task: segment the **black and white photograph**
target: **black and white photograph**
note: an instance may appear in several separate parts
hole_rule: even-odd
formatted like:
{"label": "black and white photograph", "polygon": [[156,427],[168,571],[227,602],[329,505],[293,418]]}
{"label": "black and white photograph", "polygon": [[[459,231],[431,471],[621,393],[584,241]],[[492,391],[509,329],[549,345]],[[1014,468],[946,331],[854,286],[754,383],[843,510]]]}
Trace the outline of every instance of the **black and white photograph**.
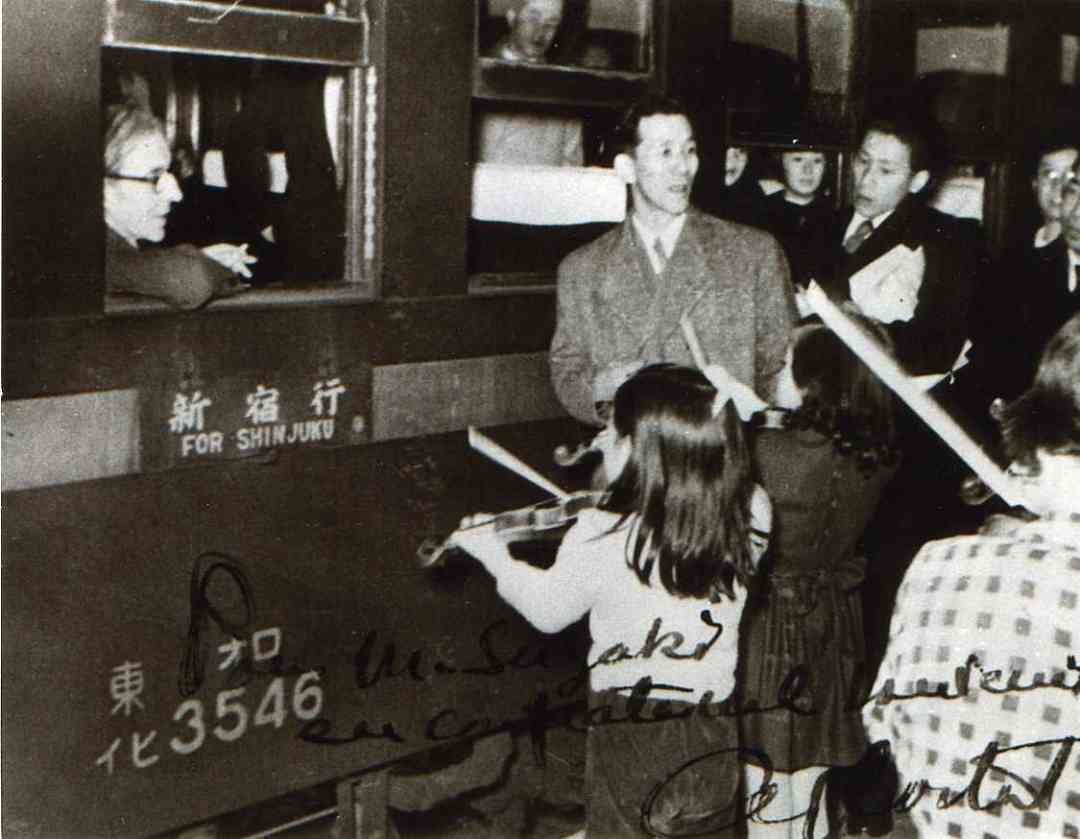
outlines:
{"label": "black and white photograph", "polygon": [[7,0],[2,21],[2,277],[0,293],[0,837],[11,839],[617,839],[632,837],[743,839],[1080,839],[1080,0]]}

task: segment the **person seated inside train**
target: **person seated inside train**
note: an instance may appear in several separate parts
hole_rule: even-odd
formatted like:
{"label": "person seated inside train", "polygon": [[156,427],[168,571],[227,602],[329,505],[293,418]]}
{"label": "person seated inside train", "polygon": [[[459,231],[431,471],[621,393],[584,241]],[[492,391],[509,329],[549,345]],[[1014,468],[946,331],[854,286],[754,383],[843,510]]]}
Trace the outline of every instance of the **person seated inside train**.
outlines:
{"label": "person seated inside train", "polygon": [[[500,110],[480,113],[477,128],[477,149],[476,158],[479,162],[567,166],[583,165],[583,124],[580,118],[529,110]],[[495,43],[490,56],[503,60],[528,64],[546,64],[561,23],[564,9],[564,0],[514,0],[505,13],[509,31]]]}
{"label": "person seated inside train", "polygon": [[812,147],[804,147],[781,151],[775,155],[782,179],[783,188],[771,194],[764,202],[764,215],[766,226],[781,243],[789,260],[793,283],[800,287],[806,287],[811,281],[824,275],[829,263],[828,233],[832,218],[829,188],[824,178],[827,168],[825,153]]}
{"label": "person seated inside train", "polygon": [[214,298],[236,294],[249,286],[240,279],[250,277],[250,266],[255,260],[244,247],[221,243],[201,248],[186,244],[168,248],[154,246],[164,240],[167,217],[173,204],[183,197],[179,186],[169,167],[173,158],[160,120],[139,103],[131,102],[109,106],[105,118],[103,200],[106,225],[106,274],[108,291],[135,294],[160,300],[180,309],[196,309]]}
{"label": "person seated inside train", "polygon": [[977,533],[925,544],[905,574],[893,617],[889,646],[870,700],[862,708],[870,741],[889,740],[904,792],[896,807],[910,810],[920,836],[1067,836],[1075,833],[1080,776],[1069,750],[1076,733],[1075,669],[1078,594],[1080,590],[1080,335],[1080,314],[1074,316],[1047,343],[1032,387],[1002,411],[1002,429],[1024,505],[1036,518],[992,517]]}

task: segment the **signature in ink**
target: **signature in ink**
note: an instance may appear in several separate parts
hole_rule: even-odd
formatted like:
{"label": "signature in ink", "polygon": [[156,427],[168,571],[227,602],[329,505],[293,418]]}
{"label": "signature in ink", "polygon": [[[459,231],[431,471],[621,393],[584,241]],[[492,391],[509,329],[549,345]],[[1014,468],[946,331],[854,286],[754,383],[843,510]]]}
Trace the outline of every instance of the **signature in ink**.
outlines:
{"label": "signature in ink", "polygon": [[417,682],[425,682],[434,675],[443,676],[457,674],[484,676],[497,676],[509,670],[550,669],[549,652],[545,647],[524,643],[511,652],[501,648],[499,634],[509,626],[509,620],[499,619],[486,627],[480,634],[477,640],[482,656],[482,664],[464,667],[442,659],[433,659],[426,648],[413,649],[403,659],[399,658],[397,646],[393,641],[385,641],[379,646],[379,633],[374,630],[367,632],[353,658],[355,685],[363,690],[373,687],[383,679],[404,677]]}
{"label": "signature in ink", "polygon": [[[1059,738],[1027,743],[1001,748],[996,741],[990,741],[980,753],[969,760],[974,766],[973,777],[962,790],[935,786],[924,780],[910,782],[886,808],[895,812],[908,812],[925,796],[937,791],[936,809],[941,810],[964,805],[976,812],[1008,807],[1021,811],[1046,810],[1050,808],[1056,787],[1068,763],[1073,747],[1080,739],[1074,735]],[[730,828],[742,819],[776,824],[804,819],[803,836],[813,837],[829,780],[828,773],[823,773],[816,781],[806,810],[783,819],[765,819],[764,814],[776,793],[776,786],[772,783],[773,769],[767,754],[758,750],[734,746],[712,750],[691,758],[664,777],[649,793],[641,806],[642,826],[652,834],[665,836],[692,835],[696,832],[674,831],[655,812],[665,793],[687,774],[693,772],[706,762],[729,755],[737,757],[743,762],[749,761],[763,768],[764,777],[759,788],[747,793],[741,817],[722,824],[709,823],[710,831]],[[994,762],[999,755],[1037,749],[1050,746],[1058,749],[1043,780],[1022,778]],[[981,801],[981,787],[986,776],[991,771],[1002,773],[1008,780],[991,801]],[[738,801],[717,801],[707,808],[714,821],[723,814],[735,811]],[[842,835],[845,824],[830,824],[831,835]],[[865,815],[879,815],[876,811],[868,810]],[[843,822],[847,816],[841,811],[839,818]],[[1014,794],[1015,787],[1022,795]]]}
{"label": "signature in ink", "polygon": [[977,655],[971,654],[963,665],[954,669],[954,687],[947,682],[939,682],[932,687],[926,679],[920,679],[915,682],[914,692],[905,694],[895,693],[895,679],[886,679],[881,690],[867,698],[867,702],[873,701],[878,705],[886,705],[892,702],[923,698],[956,699],[966,697],[970,691],[972,670],[980,670],[979,687],[989,693],[998,694],[1020,693],[1037,690],[1052,689],[1066,690],[1080,695],[1080,668],[1074,655],[1067,655],[1066,669],[1077,674],[1077,680],[1071,684],[1067,684],[1067,671],[1060,671],[1047,680],[1044,673],[1035,673],[1028,685],[1020,685],[1021,672],[1015,670],[1011,671],[1007,682],[1001,686],[1002,670],[984,670]]}
{"label": "signature in ink", "polygon": [[[202,639],[203,633],[213,624],[230,637],[240,639],[255,617],[254,595],[246,575],[236,559],[224,553],[209,551],[198,556],[193,565],[189,586],[189,625],[186,642],[180,664],[177,689],[182,697],[191,697],[205,681],[206,662]],[[212,599],[209,592],[216,579],[233,591],[243,618],[239,620],[231,620],[226,616],[229,606],[225,603],[220,588],[216,587],[218,600]]]}

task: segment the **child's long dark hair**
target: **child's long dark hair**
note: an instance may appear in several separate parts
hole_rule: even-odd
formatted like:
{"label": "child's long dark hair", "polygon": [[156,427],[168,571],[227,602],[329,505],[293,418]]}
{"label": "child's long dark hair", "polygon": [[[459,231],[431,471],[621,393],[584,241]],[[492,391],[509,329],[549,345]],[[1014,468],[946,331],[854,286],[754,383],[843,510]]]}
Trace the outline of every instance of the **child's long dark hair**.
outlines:
{"label": "child's long dark hair", "polygon": [[[792,372],[795,383],[803,393],[803,404],[787,418],[787,426],[796,429],[809,428],[831,438],[837,451],[855,459],[861,472],[868,475],[897,461],[899,453],[896,447],[895,398],[887,387],[839,338],[820,322],[811,322],[796,329],[793,338]],[[849,310],[848,314],[876,341],[891,353],[893,344],[886,331],[876,322]]]}
{"label": "child's long dark hair", "polygon": [[719,598],[721,594],[734,598],[734,582],[746,586],[754,570],[750,549],[750,501],[753,490],[748,449],[735,408],[729,401],[715,418],[713,414],[716,391],[699,370],[665,364],[645,367],[620,387],[614,399],[613,421],[617,435],[631,439],[632,450],[624,471],[612,484],[606,508],[628,516],[635,511],[641,515],[627,561],[642,582],[648,585],[654,566],[665,589],[676,596]]}

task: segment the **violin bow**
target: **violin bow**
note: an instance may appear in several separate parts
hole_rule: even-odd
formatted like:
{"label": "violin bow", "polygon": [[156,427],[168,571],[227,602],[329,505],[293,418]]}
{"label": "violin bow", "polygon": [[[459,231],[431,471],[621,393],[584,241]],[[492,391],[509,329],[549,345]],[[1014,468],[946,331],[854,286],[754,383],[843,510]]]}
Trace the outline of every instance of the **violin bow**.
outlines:
{"label": "violin bow", "polygon": [[[747,422],[751,415],[767,410],[768,404],[763,400],[748,386],[738,381],[728,370],[718,363],[709,365],[688,312],[684,313],[680,319],[680,325],[685,340],[696,365],[710,380],[717,389],[729,391],[732,400],[742,420]],[[711,367],[711,372],[706,372],[706,367]]]}
{"label": "violin bow", "polygon": [[502,466],[517,474],[526,480],[541,488],[561,501],[571,497],[569,493],[559,487],[478,430],[473,426],[468,426],[468,441],[472,448]]}
{"label": "violin bow", "polygon": [[822,320],[849,348],[859,358],[945,442],[985,484],[1011,506],[1024,506],[1021,490],[933,398],[924,392],[888,353],[884,350],[838,307],[814,281],[805,292],[807,301]]}
{"label": "violin bow", "polygon": [[702,370],[707,366],[707,360],[705,356],[692,321],[690,320],[689,313],[684,312],[680,319],[680,325],[685,340],[697,367]]}

